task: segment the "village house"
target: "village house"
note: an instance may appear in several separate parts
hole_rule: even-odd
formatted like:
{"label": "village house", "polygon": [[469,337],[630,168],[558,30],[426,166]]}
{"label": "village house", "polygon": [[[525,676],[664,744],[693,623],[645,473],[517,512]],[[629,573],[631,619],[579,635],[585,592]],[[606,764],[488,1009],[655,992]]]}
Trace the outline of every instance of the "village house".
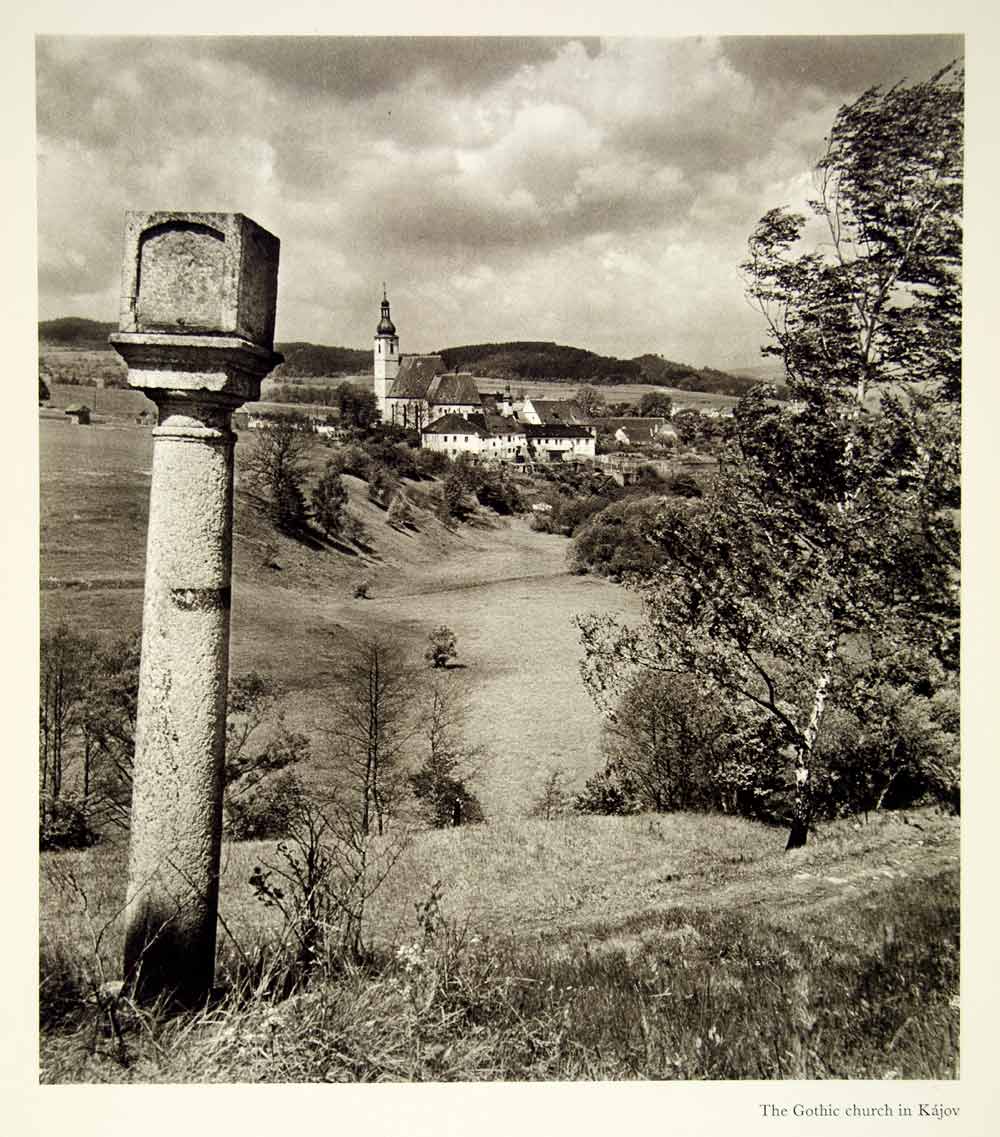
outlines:
{"label": "village house", "polygon": [[660,417],[628,417],[624,418],[610,418],[599,420],[599,426],[602,432],[612,434],[617,442],[631,446],[648,445],[654,443],[677,439],[677,432],[668,419]]}

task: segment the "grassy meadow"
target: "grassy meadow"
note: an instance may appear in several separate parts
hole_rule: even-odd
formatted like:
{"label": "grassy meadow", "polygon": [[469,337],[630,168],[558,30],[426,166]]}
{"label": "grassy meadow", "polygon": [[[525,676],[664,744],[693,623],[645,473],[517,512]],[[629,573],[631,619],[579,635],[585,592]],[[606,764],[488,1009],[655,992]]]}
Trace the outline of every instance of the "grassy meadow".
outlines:
{"label": "grassy meadow", "polygon": [[684,815],[504,822],[417,835],[371,905],[369,954],[362,966],[323,960],[309,985],[288,988],[282,921],[255,899],[248,882],[254,867],[278,862],[273,844],[250,843],[225,847],[221,902],[219,993],[206,1009],[178,1016],[126,1004],[110,1019],[92,999],[101,980],[115,974],[122,944],[115,919],[122,891],[123,850],[116,846],[46,857],[42,872],[42,1080],[57,1082],[245,1082],[599,1079],[953,1078],[958,1076],[958,858],[956,821],[920,810],[907,817],[880,816],[864,827],[843,821],[822,827],[811,847],[785,855],[776,831],[736,819]]}
{"label": "grassy meadow", "polygon": [[[231,667],[267,671],[285,688],[288,723],[316,739],[332,694],[331,673],[343,632],[377,628],[390,633],[419,661],[430,629],[445,622],[456,632],[459,653],[450,674],[468,695],[467,741],[485,752],[473,788],[483,803],[487,824],[437,831],[394,831],[373,857],[388,856],[388,841],[405,838],[402,855],[367,908],[363,962],[323,956],[308,983],[296,971],[286,923],[253,894],[253,869],[282,863],[274,841],[224,844],[219,927],[219,990],[206,1009],[182,1014],[102,1000],[101,985],[119,974],[125,849],[119,838],[79,852],[46,853],[41,857],[41,1077],[48,1082],[834,1078],[954,1078],[958,1072],[958,821],[931,810],[830,823],[807,848],[785,855],[783,832],[734,818],[677,814],[611,818],[564,816],[547,822],[526,817],[550,772],[562,769],[570,793],[599,767],[601,719],[577,676],[580,652],[572,616],[593,610],[638,616],[635,597],[605,580],[568,573],[566,539],[533,531],[523,519],[479,521],[450,532],[433,517],[432,484],[406,485],[417,515],[415,531],[392,529],[359,480],[347,476],[351,511],[369,530],[364,546],[350,549],[277,536],[238,480],[248,440],[238,442]],[[62,620],[108,638],[140,627],[152,436],[124,420],[79,428],[58,417],[41,417],[41,592],[43,632]],[[354,600],[352,587],[361,578],[371,581],[371,600]],[[319,471],[327,453],[320,443],[311,462]]]}

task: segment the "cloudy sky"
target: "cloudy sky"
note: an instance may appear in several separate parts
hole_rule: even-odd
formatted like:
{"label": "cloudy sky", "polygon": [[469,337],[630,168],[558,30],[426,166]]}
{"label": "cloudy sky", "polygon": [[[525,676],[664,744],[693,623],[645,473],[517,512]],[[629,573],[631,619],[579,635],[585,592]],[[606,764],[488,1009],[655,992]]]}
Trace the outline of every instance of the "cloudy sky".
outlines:
{"label": "cloudy sky", "polygon": [[125,209],[240,210],[282,239],[277,338],[368,347],[377,322],[382,280],[386,280],[404,353],[484,341],[551,340],[627,357],[651,350],[690,364],[734,367],[759,363],[760,320],[745,302],[738,267],[755,220],[771,206],[799,206],[812,189],[810,174],[837,109],[871,84],[923,78],[963,52],[960,37],[909,36],[853,38],[708,38],[619,40],[41,37],[37,42],[39,315],[116,320],[122,219]]}

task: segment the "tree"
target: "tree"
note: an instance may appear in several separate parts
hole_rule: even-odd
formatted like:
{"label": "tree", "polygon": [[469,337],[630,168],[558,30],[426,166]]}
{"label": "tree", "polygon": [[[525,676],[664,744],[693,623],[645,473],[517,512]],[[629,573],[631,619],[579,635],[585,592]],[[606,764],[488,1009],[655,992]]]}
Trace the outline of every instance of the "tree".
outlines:
{"label": "tree", "polygon": [[565,776],[565,770],[558,768],[551,772],[545,781],[541,792],[533,803],[529,812],[529,816],[547,821],[561,817],[566,813],[569,803],[568,797],[564,788]]}
{"label": "tree", "polygon": [[448,626],[442,625],[432,630],[428,637],[429,645],[425,652],[425,658],[436,668],[445,668],[450,659],[457,655],[456,638],[454,633]]}
{"label": "tree", "polygon": [[808,232],[804,217],[776,209],[764,216],[749,240],[747,291],[766,318],[770,341],[764,352],[781,357],[792,402],[776,406],[759,388],[741,401],[723,471],[697,511],[666,504],[650,532],[666,563],[638,585],[648,605],[643,627],[624,630],[601,618],[583,621],[587,679],[601,698],[624,682],[628,666],[692,675],[705,696],[763,712],[775,725],[794,769],[795,797],[787,848],[804,845],[813,813],[812,778],[829,703],[850,701],[846,663],[860,652],[877,661],[907,649],[954,671],[957,667],[958,538],[952,510],[958,507],[959,461],[962,75],[948,68],[924,83],[870,90],[838,113],[817,171],[818,195],[810,210],[826,229],[826,241],[813,251],[800,251]]}
{"label": "tree", "polygon": [[284,771],[309,755],[309,744],[306,736],[288,729],[281,704],[282,690],[270,676],[253,671],[235,677],[229,684],[227,703],[226,748],[224,776],[227,804],[256,790],[269,775]]}
{"label": "tree", "polygon": [[40,655],[39,720],[40,834],[43,847],[88,843],[91,830],[87,812],[91,766],[91,746],[86,742],[83,755],[84,771],[82,792],[70,791],[67,781],[70,767],[77,755],[79,733],[86,717],[88,679],[98,647],[92,639],[79,635],[63,624],[42,639]]}
{"label": "tree", "polygon": [[666,393],[658,391],[644,393],[638,404],[638,414],[643,417],[670,417],[672,413],[672,398]]}
{"label": "tree", "polygon": [[690,676],[641,671],[622,694],[606,726],[603,744],[608,779],[623,788],[637,807],[656,811],[709,810],[756,818],[771,817],[771,800],[783,787],[784,762],[780,754],[780,740],[769,717],[751,705],[720,703],[704,699],[698,681]]}
{"label": "tree", "polygon": [[328,743],[335,774],[347,785],[349,798],[357,804],[359,831],[367,836],[374,825],[381,836],[387,819],[399,803],[405,783],[405,759],[416,729],[410,709],[417,685],[415,675],[397,642],[386,635],[348,636],[333,670],[333,687],[330,716],[320,728]]}
{"label": "tree", "polygon": [[294,533],[306,526],[307,514],[303,490],[307,458],[314,445],[314,437],[301,416],[283,416],[256,432],[246,460],[246,475],[251,484],[269,500],[269,514],[275,527],[287,533]]}
{"label": "tree", "polygon": [[400,529],[414,526],[414,517],[413,510],[405,494],[398,490],[392,499],[387,516],[387,523]]}
{"label": "tree", "polygon": [[40,367],[38,375],[38,403],[46,402],[51,397],[49,385],[46,381],[46,377],[44,371]]}
{"label": "tree", "polygon": [[368,495],[370,500],[382,508],[387,510],[399,484],[391,469],[380,463],[374,463],[371,467],[368,474]]}
{"label": "tree", "polygon": [[341,535],[344,527],[345,512],[348,501],[348,491],[334,462],[328,462],[324,472],[312,491],[312,509],[317,524],[328,537],[335,537]]}
{"label": "tree", "polygon": [[[61,626],[41,640],[42,670],[40,692],[40,766],[43,844],[88,844],[110,826],[128,827],[130,813],[140,661],[140,636],[136,634],[105,645],[93,635],[78,635]],[[280,703],[282,691],[268,676],[253,672],[235,677],[229,683],[224,778],[227,811],[243,794],[249,800],[265,779],[301,760],[309,752],[306,737],[287,728]]]}
{"label": "tree", "polygon": [[376,419],[377,402],[374,393],[353,383],[345,381],[337,386],[334,391],[335,401],[339,411],[342,423],[359,428],[368,428]]}
{"label": "tree", "polygon": [[586,385],[579,387],[574,397],[584,414],[590,418],[598,418],[607,414],[607,409],[605,396],[592,386]]}
{"label": "tree", "polygon": [[427,822],[434,827],[448,827],[482,822],[484,818],[481,803],[467,783],[478,771],[478,765],[483,757],[482,751],[465,742],[464,731],[467,714],[467,699],[455,682],[444,675],[436,675],[426,687],[421,700],[422,712],[419,735],[425,751],[424,762],[410,778],[411,788]]}

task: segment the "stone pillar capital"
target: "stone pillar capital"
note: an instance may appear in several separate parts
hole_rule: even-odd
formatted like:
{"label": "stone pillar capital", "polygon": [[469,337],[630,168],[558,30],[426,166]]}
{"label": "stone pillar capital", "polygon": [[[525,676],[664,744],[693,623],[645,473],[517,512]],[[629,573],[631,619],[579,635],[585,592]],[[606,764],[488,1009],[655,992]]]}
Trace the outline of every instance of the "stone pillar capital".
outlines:
{"label": "stone pillar capital", "polygon": [[158,405],[172,397],[184,397],[192,404],[201,401],[234,410],[245,402],[259,399],[261,381],[283,358],[280,353],[238,337],[218,336],[117,332],[108,337],[111,344],[128,365],[128,385],[140,390]]}

